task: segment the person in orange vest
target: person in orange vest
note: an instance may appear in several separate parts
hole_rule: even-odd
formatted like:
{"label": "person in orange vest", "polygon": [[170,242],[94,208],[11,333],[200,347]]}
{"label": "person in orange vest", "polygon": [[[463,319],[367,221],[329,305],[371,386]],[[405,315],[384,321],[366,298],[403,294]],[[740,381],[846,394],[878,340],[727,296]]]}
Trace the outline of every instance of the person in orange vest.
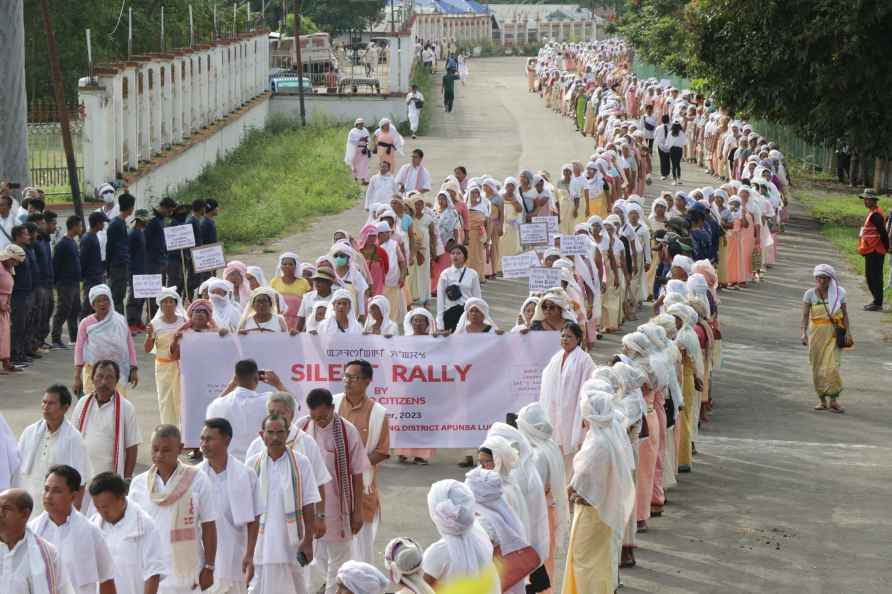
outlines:
{"label": "person in orange vest", "polygon": [[867,283],[874,301],[864,306],[865,311],[881,311],[883,303],[883,270],[885,254],[890,250],[889,235],[885,227],[883,211],[878,207],[878,197],[873,189],[867,188],[859,195],[869,212],[859,233],[859,252],[865,259],[865,274]]}

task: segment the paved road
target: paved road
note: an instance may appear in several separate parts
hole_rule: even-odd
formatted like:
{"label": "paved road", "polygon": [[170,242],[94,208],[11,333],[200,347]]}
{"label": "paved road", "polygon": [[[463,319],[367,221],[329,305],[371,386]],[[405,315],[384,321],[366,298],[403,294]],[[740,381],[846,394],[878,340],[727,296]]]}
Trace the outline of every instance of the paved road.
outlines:
{"label": "paved road", "polygon": [[[781,240],[779,262],[762,284],[746,291],[722,293],[720,307],[724,336],[724,365],[715,375],[716,410],[702,430],[694,472],[673,490],[663,518],[651,520],[648,534],[639,535],[638,567],[621,573],[625,592],[683,593],[768,592],[861,593],[889,591],[892,524],[888,511],[892,431],[883,380],[892,370],[880,317],[860,311],[867,298],[861,282],[845,270],[840,255],[818,233],[814,223],[795,205],[792,220]],[[563,162],[585,158],[594,150],[590,141],[574,133],[572,123],[544,110],[539,99],[527,93],[520,59],[501,58],[471,61],[471,79],[458,89],[455,113],[445,114],[433,96],[425,104],[434,111],[431,131],[407,145],[424,148],[434,180],[441,180],[458,164],[465,164],[473,175],[488,173],[500,178],[514,174],[522,165],[545,169],[556,175]],[[811,412],[813,397],[805,350],[797,343],[801,293],[812,284],[811,269],[818,262],[830,262],[842,271],[842,282],[848,289],[857,347],[843,363],[845,416]],[[461,478],[454,452],[444,452],[427,468],[386,464],[382,474],[384,505],[379,552],[390,537],[410,534],[427,546],[436,536],[427,515],[426,493],[431,482],[446,477]],[[54,352],[28,372],[0,380],[3,413],[17,432],[36,417],[42,390],[51,381],[71,382],[70,353]],[[321,220],[310,229],[243,257],[272,271],[276,252],[295,248],[302,258],[311,259],[326,251],[333,228],[358,229],[366,217],[359,207]],[[499,324],[509,325],[526,291],[523,281],[496,281],[484,289]],[[157,420],[150,359],[142,357],[143,384],[133,395],[145,436]],[[600,342],[592,356],[603,362],[619,349],[617,335]],[[685,170],[685,189],[715,182],[702,174]],[[656,181],[647,196],[672,188]],[[147,463],[147,450],[142,448],[139,462]]]}

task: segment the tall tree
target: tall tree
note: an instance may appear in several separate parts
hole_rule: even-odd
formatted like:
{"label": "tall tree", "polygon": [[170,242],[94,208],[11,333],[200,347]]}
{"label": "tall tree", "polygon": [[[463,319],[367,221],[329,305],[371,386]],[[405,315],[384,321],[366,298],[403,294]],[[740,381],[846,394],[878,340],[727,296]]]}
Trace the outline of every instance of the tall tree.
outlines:
{"label": "tall tree", "polygon": [[385,4],[389,4],[389,0],[303,0],[303,14],[311,17],[321,30],[334,34],[357,30],[367,30],[370,25],[381,17]]}

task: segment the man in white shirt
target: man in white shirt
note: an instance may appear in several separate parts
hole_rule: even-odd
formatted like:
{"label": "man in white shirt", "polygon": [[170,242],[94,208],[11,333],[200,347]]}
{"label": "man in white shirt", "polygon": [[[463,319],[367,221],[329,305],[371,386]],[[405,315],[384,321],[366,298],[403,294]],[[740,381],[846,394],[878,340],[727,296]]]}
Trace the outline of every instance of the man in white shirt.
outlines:
{"label": "man in white shirt", "polygon": [[59,554],[55,546],[37,536],[26,526],[33,508],[33,500],[27,492],[21,489],[14,488],[0,492],[0,582],[3,594],[74,594],[74,590],[64,571]]}
{"label": "man in white shirt", "polygon": [[152,519],[137,505],[127,499],[127,483],[119,476],[109,472],[103,472],[94,477],[90,483],[89,492],[97,514],[90,521],[100,530],[111,553],[114,567],[114,578],[117,594],[157,594],[161,579],[165,573],[161,552],[161,541],[157,527]]}
{"label": "man in white shirt", "polygon": [[42,402],[42,419],[26,427],[19,439],[18,446],[22,462],[13,480],[13,484],[28,491],[34,502],[33,512],[36,516],[43,512],[42,497],[47,472],[53,465],[66,465],[74,468],[81,474],[82,482],[75,499],[75,505],[79,510],[84,493],[83,489],[92,472],[85,444],[81,435],[65,417],[71,403],[71,394],[65,385],[55,384],[46,389]]}
{"label": "man in white shirt", "polygon": [[43,496],[44,512],[29,522],[29,528],[38,536],[53,544],[59,552],[65,572],[77,594],[96,594],[98,589],[98,594],[116,594],[114,578],[114,564],[110,551],[100,530],[74,508],[74,499],[81,486],[81,475],[71,466],[60,465],[51,467],[46,478]]}
{"label": "man in white shirt", "polygon": [[0,250],[13,243],[12,232],[12,228],[17,225],[16,213],[13,212],[15,203],[12,197],[6,194],[0,195]]}
{"label": "man in white shirt", "polygon": [[266,402],[267,394],[256,392],[260,380],[270,383],[278,389],[284,391],[280,381],[274,372],[270,371],[261,372],[253,359],[244,359],[236,363],[234,376],[221,396],[212,401],[207,407],[206,418],[225,418],[233,428],[233,437],[228,450],[239,461],[245,460],[248,447],[259,430],[263,418],[267,415]]}
{"label": "man in white shirt", "polygon": [[296,327],[299,333],[307,330],[307,320],[311,319],[314,314],[314,308],[316,303],[321,301],[327,303],[330,301],[332,294],[332,287],[334,283],[334,277],[329,270],[320,268],[316,271],[311,279],[315,289],[304,295],[299,309],[297,323]]}
{"label": "man in white shirt", "polygon": [[411,163],[404,164],[400,169],[396,177],[396,182],[400,192],[405,193],[411,191],[416,191],[420,193],[424,193],[431,190],[430,174],[422,163],[424,154],[422,150],[417,148],[412,151],[411,158]]}
{"label": "man in white shirt", "polygon": [[151,442],[151,457],[153,464],[148,471],[136,476],[131,483],[129,497],[153,519],[160,533],[162,560],[167,573],[159,586],[159,594],[192,594],[196,584],[204,591],[213,586],[216,549],[216,522],[218,516],[208,478],[196,468],[181,464],[178,459],[184,448],[179,430],[174,425],[159,425],[154,431]]}
{"label": "man in white shirt", "polygon": [[253,577],[254,569],[253,561],[259,528],[260,501],[256,473],[236,459],[228,451],[233,432],[231,424],[224,418],[212,418],[206,420],[200,436],[200,448],[205,460],[197,467],[207,478],[212,487],[212,495],[219,515],[216,523],[217,537],[217,550],[214,575],[214,593],[219,594],[247,594],[247,585]]}
{"label": "man in white shirt", "polygon": [[12,482],[20,467],[21,455],[16,438],[1,412],[0,413],[0,492],[7,490],[12,486]]}
{"label": "man in white shirt", "polygon": [[82,434],[88,455],[92,471],[96,473],[110,471],[122,475],[126,481],[132,477],[137,458],[138,446],[141,442],[141,434],[133,404],[118,393],[116,387],[119,380],[120,369],[115,362],[106,360],[96,362],[93,373],[94,392],[78,401],[71,416],[76,429]]}
{"label": "man in white shirt", "polygon": [[390,162],[383,159],[379,161],[379,172],[371,177],[366,192],[364,207],[370,214],[376,204],[389,204],[391,199],[399,190],[394,177],[390,169]]}
{"label": "man in white shirt", "polygon": [[313,538],[324,534],[324,517],[322,526],[316,526],[315,504],[322,500],[308,459],[285,446],[289,428],[286,419],[278,415],[270,415],[264,420],[261,435],[267,448],[249,459],[247,465],[258,470],[260,499],[261,529],[254,556],[256,578],[251,587],[252,594],[306,594],[305,568],[313,559]]}
{"label": "man in white shirt", "polygon": [[[109,183],[105,183],[98,188],[97,192],[103,203],[101,207],[94,212],[101,212],[106,215],[108,221],[113,221],[120,213],[119,207],[115,195],[115,189],[113,185]],[[107,226],[104,226],[102,230],[97,233],[97,238],[99,242],[102,261],[106,262],[107,230]]]}
{"label": "man in white shirt", "polygon": [[[305,456],[311,464],[316,482],[320,490],[320,497],[323,485],[329,482],[331,478],[318,445],[309,435],[304,432],[295,420],[298,409],[297,403],[290,393],[282,391],[269,394],[267,401],[267,410],[269,414],[276,414],[285,418],[290,427],[285,446]],[[262,452],[266,448],[261,433],[250,445],[245,459],[249,459]]]}
{"label": "man in white shirt", "polygon": [[415,139],[419,124],[421,112],[424,100],[424,96],[418,89],[417,84],[411,84],[411,91],[406,95],[407,112],[412,138]]}

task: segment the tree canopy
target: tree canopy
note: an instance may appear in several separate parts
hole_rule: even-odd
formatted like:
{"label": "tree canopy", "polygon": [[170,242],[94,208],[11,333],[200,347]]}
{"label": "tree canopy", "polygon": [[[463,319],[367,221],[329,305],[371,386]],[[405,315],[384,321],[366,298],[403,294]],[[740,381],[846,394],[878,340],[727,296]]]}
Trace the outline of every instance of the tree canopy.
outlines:
{"label": "tree canopy", "polygon": [[706,88],[722,105],[750,117],[763,118],[790,125],[806,138],[822,141],[845,139],[864,154],[881,157],[892,155],[892,139],[887,132],[892,124],[892,110],[887,108],[887,94],[892,82],[892,69],[888,66],[892,50],[892,4],[886,0],[852,0],[843,6],[838,0],[772,0],[757,3],[734,0],[631,0],[619,29],[633,43],[641,59],[688,78],[705,78]]}

